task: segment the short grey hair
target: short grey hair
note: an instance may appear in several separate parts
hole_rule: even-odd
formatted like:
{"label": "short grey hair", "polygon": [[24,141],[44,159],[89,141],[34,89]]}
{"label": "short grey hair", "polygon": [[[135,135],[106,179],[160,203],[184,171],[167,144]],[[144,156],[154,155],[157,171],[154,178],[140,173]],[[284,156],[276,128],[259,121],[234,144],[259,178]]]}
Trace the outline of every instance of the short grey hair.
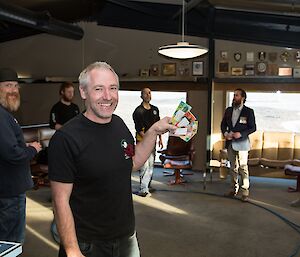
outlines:
{"label": "short grey hair", "polygon": [[92,70],[96,69],[109,70],[115,75],[117,81],[118,89],[119,87],[119,78],[117,74],[111,66],[105,62],[103,62],[97,61],[87,66],[80,74],[78,79],[79,81],[79,86],[86,88],[88,85],[90,81],[89,75]]}

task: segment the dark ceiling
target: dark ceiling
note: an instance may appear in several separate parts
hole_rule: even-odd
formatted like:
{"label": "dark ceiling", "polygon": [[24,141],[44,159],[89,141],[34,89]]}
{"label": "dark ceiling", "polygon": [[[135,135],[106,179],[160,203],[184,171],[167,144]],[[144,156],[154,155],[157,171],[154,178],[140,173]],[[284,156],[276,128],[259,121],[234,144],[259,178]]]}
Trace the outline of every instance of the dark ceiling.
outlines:
{"label": "dark ceiling", "polygon": [[[100,25],[181,34],[181,0],[82,0],[16,0],[4,1],[0,0],[0,42],[6,41],[44,32],[79,40],[83,37],[83,32],[78,26],[71,24],[81,21],[95,21]],[[185,34],[216,39],[223,39],[289,47],[300,48],[300,1],[294,0],[269,0],[265,1],[257,0],[188,0],[186,4],[186,27]]]}

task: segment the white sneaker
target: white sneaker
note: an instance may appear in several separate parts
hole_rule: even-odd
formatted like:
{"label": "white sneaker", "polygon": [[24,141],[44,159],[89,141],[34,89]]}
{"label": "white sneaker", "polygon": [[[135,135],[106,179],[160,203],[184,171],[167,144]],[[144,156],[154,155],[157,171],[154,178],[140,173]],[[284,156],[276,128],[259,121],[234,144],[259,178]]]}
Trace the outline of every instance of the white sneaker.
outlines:
{"label": "white sneaker", "polygon": [[293,207],[300,207],[300,198],[292,202],[291,203],[290,205]]}

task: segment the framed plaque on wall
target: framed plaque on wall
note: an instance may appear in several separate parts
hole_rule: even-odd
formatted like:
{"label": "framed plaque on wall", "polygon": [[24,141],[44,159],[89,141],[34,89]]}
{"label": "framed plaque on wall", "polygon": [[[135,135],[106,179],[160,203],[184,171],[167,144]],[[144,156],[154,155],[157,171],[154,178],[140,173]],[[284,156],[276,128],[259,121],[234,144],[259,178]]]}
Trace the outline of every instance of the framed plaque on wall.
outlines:
{"label": "framed plaque on wall", "polygon": [[218,73],[228,73],[229,71],[229,62],[224,62],[222,61],[218,63]]}
{"label": "framed plaque on wall", "polygon": [[162,66],[162,75],[165,76],[176,76],[176,63],[163,63]]}
{"label": "framed plaque on wall", "polygon": [[203,76],[204,72],[204,66],[203,61],[195,61],[194,63],[193,61],[192,68],[192,75],[195,76]]}
{"label": "framed plaque on wall", "polygon": [[231,70],[231,75],[236,76],[242,76],[243,74],[243,68],[241,67],[232,67]]}
{"label": "framed plaque on wall", "polygon": [[257,62],[256,65],[256,74],[259,75],[266,75],[267,67],[267,63],[265,62]]}

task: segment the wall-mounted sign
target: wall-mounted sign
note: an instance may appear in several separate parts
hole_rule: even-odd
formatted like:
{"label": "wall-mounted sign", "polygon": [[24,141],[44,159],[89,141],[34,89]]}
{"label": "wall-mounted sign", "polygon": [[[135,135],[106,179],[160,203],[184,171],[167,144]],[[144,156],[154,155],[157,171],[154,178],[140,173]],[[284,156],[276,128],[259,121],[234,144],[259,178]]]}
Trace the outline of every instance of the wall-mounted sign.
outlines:
{"label": "wall-mounted sign", "polygon": [[293,70],[293,77],[298,78],[300,78],[300,67],[295,67]]}
{"label": "wall-mounted sign", "polygon": [[257,75],[265,75],[266,73],[267,67],[267,63],[263,62],[258,62],[256,65],[256,71]]}
{"label": "wall-mounted sign", "polygon": [[281,76],[292,76],[293,73],[292,72],[293,69],[290,67],[279,67],[278,71],[278,75]]}
{"label": "wall-mounted sign", "polygon": [[271,62],[275,62],[277,59],[277,52],[271,52],[269,53],[268,54],[268,58]]}
{"label": "wall-mounted sign", "polygon": [[268,64],[268,70],[267,74],[270,76],[277,76],[278,74],[278,65],[274,63],[270,63],[272,64]]}
{"label": "wall-mounted sign", "polygon": [[152,64],[150,67],[150,76],[158,76],[159,74],[159,65],[157,64]]}
{"label": "wall-mounted sign", "polygon": [[163,63],[162,66],[162,75],[165,76],[176,76],[176,63]]}
{"label": "wall-mounted sign", "polygon": [[245,76],[251,76],[255,75],[255,69],[254,64],[245,64],[244,68],[244,72]]}
{"label": "wall-mounted sign", "polygon": [[149,77],[149,69],[140,69],[140,76],[143,77]]}
{"label": "wall-mounted sign", "polygon": [[229,62],[219,62],[218,65],[218,73],[228,73],[229,71]]}
{"label": "wall-mounted sign", "polygon": [[192,68],[192,75],[197,76],[203,76],[204,72],[204,71],[203,67],[204,69],[203,61],[195,61],[194,63],[193,61]]}
{"label": "wall-mounted sign", "polygon": [[240,52],[236,52],[235,54],[234,52],[234,58],[236,62],[237,60],[237,62],[241,60],[242,54]]}
{"label": "wall-mounted sign", "polygon": [[284,52],[280,55],[280,59],[284,62],[287,62],[288,61],[290,57],[290,53],[286,51]]}
{"label": "wall-mounted sign", "polygon": [[228,58],[228,54],[227,51],[220,51],[220,55],[221,59],[226,60]]}
{"label": "wall-mounted sign", "polygon": [[299,64],[300,60],[300,51],[296,51],[295,56],[296,63],[297,61]]}
{"label": "wall-mounted sign", "polygon": [[249,62],[253,62],[254,60],[254,52],[247,52],[246,55],[246,61]]}
{"label": "wall-mounted sign", "polygon": [[243,74],[243,68],[241,67],[232,67],[231,70],[231,75],[234,76],[242,76]]}
{"label": "wall-mounted sign", "polygon": [[260,61],[264,61],[266,58],[266,52],[262,51],[258,52],[258,58]]}

